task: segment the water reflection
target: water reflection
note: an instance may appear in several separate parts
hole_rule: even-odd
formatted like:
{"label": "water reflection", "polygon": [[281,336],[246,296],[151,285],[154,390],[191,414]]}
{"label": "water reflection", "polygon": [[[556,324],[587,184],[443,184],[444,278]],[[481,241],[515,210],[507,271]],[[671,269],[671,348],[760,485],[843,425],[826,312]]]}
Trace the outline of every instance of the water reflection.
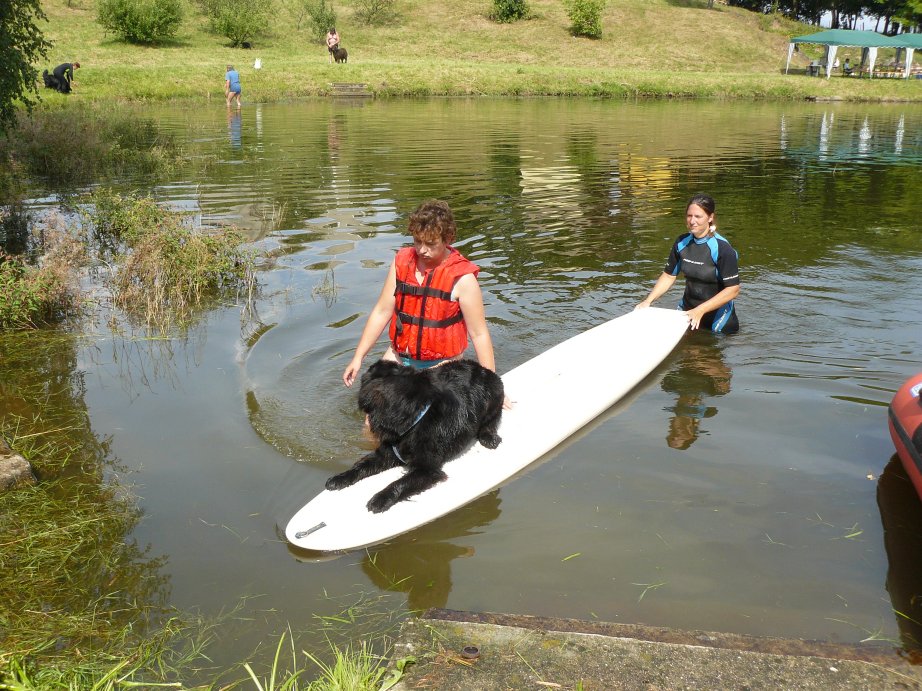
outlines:
{"label": "water reflection", "polygon": [[384,590],[406,592],[408,599],[408,609],[420,611],[433,607],[445,608],[452,588],[451,563],[454,559],[474,556],[474,547],[452,541],[482,532],[474,529],[487,526],[501,514],[498,488],[463,508],[392,543],[368,552],[360,567],[374,585]]}
{"label": "water reflection", "polygon": [[901,114],[899,119],[894,142],[894,151],[896,155],[902,154],[903,146],[903,139],[905,132],[905,115]]}
{"label": "water reflection", "polygon": [[878,481],[877,500],[884,532],[884,543],[889,567],[886,578],[886,589],[890,596],[892,606],[904,651],[916,664],[922,662],[922,531],[922,504],[897,455],[893,455]]}
{"label": "water reflection", "polygon": [[228,130],[229,139],[232,147],[238,149],[242,147],[242,111],[228,108],[227,112]]}
{"label": "water reflection", "polygon": [[[113,451],[114,437],[97,431],[90,420],[85,363],[80,361],[80,339],[66,333],[49,331],[36,338],[34,333],[0,333],[0,428],[15,449],[28,455],[41,482],[28,491],[0,493],[0,539],[4,569],[0,570],[0,620],[9,631],[28,631],[33,635],[46,638],[49,647],[58,649],[89,649],[107,640],[118,629],[126,627],[123,635],[144,636],[168,615],[170,583],[163,558],[155,556],[130,536],[142,517],[123,488],[110,481],[110,472],[125,470]],[[86,630],[82,625],[91,615],[99,629]],[[10,653],[24,641],[9,639]],[[67,548],[61,548],[60,540],[67,540]],[[31,585],[23,587],[25,574]]]}
{"label": "water reflection", "polygon": [[665,409],[675,414],[670,419],[666,439],[669,447],[679,450],[687,450],[703,432],[699,429],[702,420],[714,417],[718,411],[717,407],[709,404],[713,399],[730,393],[732,372],[724,361],[722,340],[704,332],[689,335],[683,345],[680,357],[663,379],[662,390],[676,395],[676,404]]}

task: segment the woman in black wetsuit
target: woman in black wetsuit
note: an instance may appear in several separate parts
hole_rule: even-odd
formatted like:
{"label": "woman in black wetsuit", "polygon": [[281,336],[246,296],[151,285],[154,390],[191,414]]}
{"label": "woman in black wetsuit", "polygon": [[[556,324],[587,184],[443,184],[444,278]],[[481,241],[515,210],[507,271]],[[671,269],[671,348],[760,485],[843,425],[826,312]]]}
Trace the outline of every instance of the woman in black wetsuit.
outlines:
{"label": "woman in black wetsuit", "polygon": [[717,332],[734,333],[740,329],[734,302],[740,291],[737,253],[725,238],[716,233],[715,217],[716,203],[709,195],[697,194],[688,202],[686,210],[686,224],[688,231],[677,239],[672,248],[664,270],[647,297],[636,308],[646,308],[668,291],[681,271],[686,277],[685,291],[678,307],[688,315],[691,330],[701,327]]}

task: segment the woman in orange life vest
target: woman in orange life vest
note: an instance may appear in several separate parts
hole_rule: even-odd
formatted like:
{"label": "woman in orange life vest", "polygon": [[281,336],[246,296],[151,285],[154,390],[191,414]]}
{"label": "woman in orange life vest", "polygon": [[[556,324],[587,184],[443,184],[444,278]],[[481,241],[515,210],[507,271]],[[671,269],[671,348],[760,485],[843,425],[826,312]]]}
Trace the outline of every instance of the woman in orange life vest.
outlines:
{"label": "woman in orange life vest", "polygon": [[456,227],[449,204],[438,200],[430,200],[420,205],[409,219],[408,229],[413,238],[413,246],[400,249],[392,263],[381,293],[367,320],[354,355],[342,376],[345,386],[352,386],[360,370],[364,358],[387,326],[391,343],[381,358],[424,369],[462,356],[470,338],[478,361],[482,366],[495,371],[493,345],[486,323],[481,290],[476,278],[479,269],[451,246],[456,234]]}

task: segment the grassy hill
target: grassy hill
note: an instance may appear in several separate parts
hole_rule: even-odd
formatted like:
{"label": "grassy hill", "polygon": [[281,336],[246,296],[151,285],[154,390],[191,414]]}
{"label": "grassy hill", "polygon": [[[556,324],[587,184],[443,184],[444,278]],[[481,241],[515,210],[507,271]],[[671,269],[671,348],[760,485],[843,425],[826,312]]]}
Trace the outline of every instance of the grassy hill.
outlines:
{"label": "grassy hill", "polygon": [[[922,100],[922,80],[821,79],[782,74],[789,36],[809,32],[810,28],[718,4],[707,10],[705,0],[610,0],[603,16],[603,37],[599,40],[571,37],[565,8],[560,0],[530,0],[533,18],[508,25],[489,21],[490,0],[401,0],[399,22],[389,27],[365,27],[354,19],[355,0],[334,1],[338,29],[350,56],[348,65],[330,65],[324,45],[316,39],[298,0],[275,0],[271,33],[255,40],[253,50],[232,49],[225,38],[209,33],[208,23],[191,1],[182,29],[174,42],[156,47],[134,46],[107,36],[95,20],[94,0],[47,0],[42,4],[49,18],[45,33],[54,43],[48,67],[63,61],[80,61],[75,100],[142,100],[222,98],[224,65],[234,63],[241,72],[245,101],[267,101],[328,94],[331,82],[362,82],[377,95],[587,95],[621,97],[820,98]],[[796,57],[801,67],[809,59],[801,52]],[[251,67],[258,56],[263,68],[257,72]],[[46,91],[49,102],[62,97]],[[840,54],[856,58],[854,48]]]}

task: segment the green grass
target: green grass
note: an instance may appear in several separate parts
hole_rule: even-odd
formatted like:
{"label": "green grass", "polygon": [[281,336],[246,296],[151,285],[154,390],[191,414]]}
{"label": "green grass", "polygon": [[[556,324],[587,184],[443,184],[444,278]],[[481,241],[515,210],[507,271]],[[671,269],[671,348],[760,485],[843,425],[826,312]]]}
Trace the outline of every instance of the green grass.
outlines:
{"label": "green grass", "polygon": [[[783,74],[788,37],[814,30],[800,24],[721,5],[708,10],[703,0],[627,0],[605,6],[602,38],[598,40],[571,37],[564,5],[557,0],[531,0],[532,18],[505,25],[488,20],[489,0],[403,0],[399,24],[385,27],[366,27],[356,23],[354,0],[333,3],[343,46],[349,50],[349,64],[330,65],[325,48],[314,36],[297,0],[275,0],[274,22],[269,35],[255,40],[253,50],[232,49],[227,39],[209,33],[206,19],[192,7],[175,41],[159,47],[130,45],[105,35],[96,21],[93,0],[50,0],[43,4],[50,19],[46,32],[55,44],[49,64],[77,60],[84,66],[76,72],[77,92],[68,97],[44,90],[45,100],[153,101],[187,99],[223,101],[223,76],[226,63],[235,64],[241,72],[245,101],[273,101],[330,94],[333,82],[361,82],[378,96],[481,95],[562,95],[619,97],[669,97],[884,100],[922,100],[922,81],[895,80],[819,79]],[[800,69],[819,53],[809,46],[794,58]],[[842,49],[840,59],[859,57],[855,49]],[[252,67],[257,56],[263,62],[261,71]],[[892,57],[883,49],[880,60]]]}

